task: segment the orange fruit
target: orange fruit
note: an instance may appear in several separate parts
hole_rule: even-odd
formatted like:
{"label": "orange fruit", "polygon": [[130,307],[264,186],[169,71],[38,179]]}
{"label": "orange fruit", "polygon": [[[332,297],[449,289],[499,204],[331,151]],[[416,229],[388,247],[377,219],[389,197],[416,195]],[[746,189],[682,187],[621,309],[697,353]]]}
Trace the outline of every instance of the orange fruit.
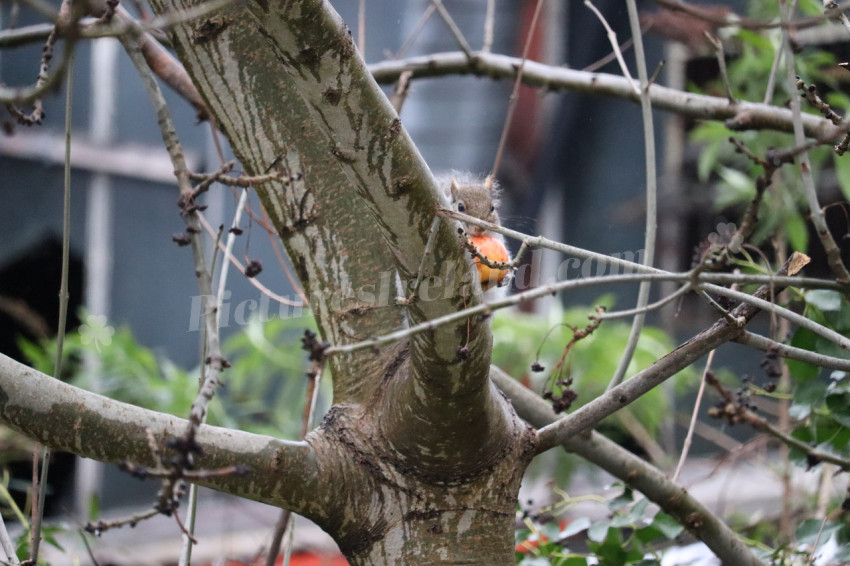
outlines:
{"label": "orange fruit", "polygon": [[[487,235],[478,235],[470,237],[470,241],[482,255],[492,261],[502,262],[506,262],[510,261],[510,256],[504,244],[494,237]],[[508,274],[509,270],[491,268],[476,258],[474,259],[482,289],[486,291],[491,288],[500,284]]]}

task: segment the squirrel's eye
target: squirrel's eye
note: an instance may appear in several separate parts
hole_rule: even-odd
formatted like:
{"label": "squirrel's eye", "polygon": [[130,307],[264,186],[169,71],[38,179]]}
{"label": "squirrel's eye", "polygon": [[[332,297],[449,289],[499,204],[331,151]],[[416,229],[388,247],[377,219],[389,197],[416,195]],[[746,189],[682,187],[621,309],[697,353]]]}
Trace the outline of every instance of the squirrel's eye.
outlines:
{"label": "squirrel's eye", "polygon": [[495,208],[494,204],[493,206],[492,204],[490,210],[491,213],[494,212]]}
{"label": "squirrel's eye", "polygon": [[462,202],[458,202],[457,204],[457,208],[458,212],[464,213],[466,209],[464,204]]}

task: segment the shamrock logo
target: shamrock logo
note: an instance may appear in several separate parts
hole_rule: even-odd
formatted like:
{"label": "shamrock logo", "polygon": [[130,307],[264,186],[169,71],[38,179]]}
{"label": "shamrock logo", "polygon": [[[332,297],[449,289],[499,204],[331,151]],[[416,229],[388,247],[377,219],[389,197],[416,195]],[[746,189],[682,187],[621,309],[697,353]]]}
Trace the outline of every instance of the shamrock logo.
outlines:
{"label": "shamrock logo", "polygon": [[111,326],[107,324],[107,317],[104,315],[96,315],[90,314],[85,317],[85,322],[80,326],[79,331],[83,345],[93,344],[98,352],[100,352],[100,345],[108,346],[111,345],[112,337],[115,333],[115,329]]}
{"label": "shamrock logo", "polygon": [[712,247],[721,248],[728,248],[731,253],[737,253],[741,251],[742,237],[736,231],[736,225],[733,223],[721,223],[716,225],[716,231],[708,235],[708,240]]}

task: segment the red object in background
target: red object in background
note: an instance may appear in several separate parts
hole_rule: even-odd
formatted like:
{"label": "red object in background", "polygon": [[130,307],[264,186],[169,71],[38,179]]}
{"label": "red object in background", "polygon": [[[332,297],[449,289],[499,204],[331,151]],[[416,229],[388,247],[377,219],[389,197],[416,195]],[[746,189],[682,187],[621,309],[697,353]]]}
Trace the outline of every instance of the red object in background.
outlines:
{"label": "red object in background", "polygon": [[[348,566],[348,563],[342,555],[336,554],[317,554],[306,552],[300,552],[292,555],[289,562],[290,566]],[[251,562],[228,561],[225,566],[262,566],[265,562],[265,558],[259,558],[258,560]],[[284,557],[280,556],[275,563],[276,566],[282,566]],[[209,564],[204,566],[210,566]]]}
{"label": "red object in background", "polygon": [[[290,566],[349,566],[347,561],[342,555],[319,555],[308,553],[298,553],[292,555],[290,559]],[[275,563],[282,564],[282,557]]]}

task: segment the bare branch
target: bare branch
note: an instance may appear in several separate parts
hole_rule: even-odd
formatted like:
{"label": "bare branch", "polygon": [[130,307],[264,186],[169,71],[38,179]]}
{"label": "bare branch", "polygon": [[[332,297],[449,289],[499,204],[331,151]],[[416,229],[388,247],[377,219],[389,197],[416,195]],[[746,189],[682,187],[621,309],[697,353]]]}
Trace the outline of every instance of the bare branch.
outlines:
{"label": "bare branch", "polygon": [[[644,139],[646,186],[646,209],[644,251],[643,264],[650,267],[654,264],[657,228],[657,183],[655,138],[651,99],[648,90],[650,86],[639,20],[635,0],[626,0],[632,37],[634,41],[635,55],[640,84],[640,100]],[[645,314],[640,312],[634,317],[626,346],[607,388],[608,391],[621,383],[633,357],[645,320]],[[639,288],[636,309],[643,309],[648,303],[651,286],[649,281],[643,281]]]}
{"label": "bare branch", "polygon": [[[788,109],[764,104],[742,101],[732,105],[726,98],[684,92],[652,83],[649,90],[653,107],[693,118],[723,120],[728,128],[735,130],[766,129],[789,132],[793,131],[792,112]],[[500,55],[475,52],[471,63],[463,53],[449,52],[378,63],[368,66],[378,83],[395,82],[403,71],[411,71],[413,79],[458,74],[470,74],[495,78],[515,78],[522,59]],[[554,91],[565,90],[591,93],[636,101],[640,98],[633,90],[630,82],[623,77],[602,73],[591,73],[528,61],[523,72],[523,84],[541,87]],[[833,124],[817,116],[804,114],[801,119],[806,135],[826,143],[832,143],[842,133]]]}
{"label": "bare branch", "polygon": [[[632,402],[679,371],[690,365],[699,358],[726,342],[733,339],[741,333],[743,326],[759,312],[758,308],[744,302],[734,309],[729,316],[719,320],[711,327],[695,336],[641,372],[557,422],[538,431],[538,451],[542,452],[562,443],[566,439],[591,428],[603,418]],[[783,286],[764,285],[749,299],[763,301],[762,297],[768,297],[783,290]],[[778,275],[785,275],[793,263],[790,259],[779,271]]]}
{"label": "bare branch", "polygon": [[463,52],[467,57],[467,59],[471,60],[472,56],[471,48],[460,30],[449,13],[446,9],[441,0],[432,0],[432,4],[436,7],[437,11],[448,27]]}
{"label": "bare branch", "polygon": [[640,96],[640,90],[631,75],[619,47],[616,34],[610,26],[604,17],[590,0],[584,0],[585,6],[591,10],[606,30],[606,34],[615,56],[617,60],[623,75],[630,83],[635,94]]}
{"label": "bare branch", "polygon": [[774,351],[781,357],[796,360],[815,365],[820,367],[850,372],[850,359],[843,359],[825,355],[781,343],[751,332],[746,331],[733,340],[747,346],[755,348],[762,351]]}

